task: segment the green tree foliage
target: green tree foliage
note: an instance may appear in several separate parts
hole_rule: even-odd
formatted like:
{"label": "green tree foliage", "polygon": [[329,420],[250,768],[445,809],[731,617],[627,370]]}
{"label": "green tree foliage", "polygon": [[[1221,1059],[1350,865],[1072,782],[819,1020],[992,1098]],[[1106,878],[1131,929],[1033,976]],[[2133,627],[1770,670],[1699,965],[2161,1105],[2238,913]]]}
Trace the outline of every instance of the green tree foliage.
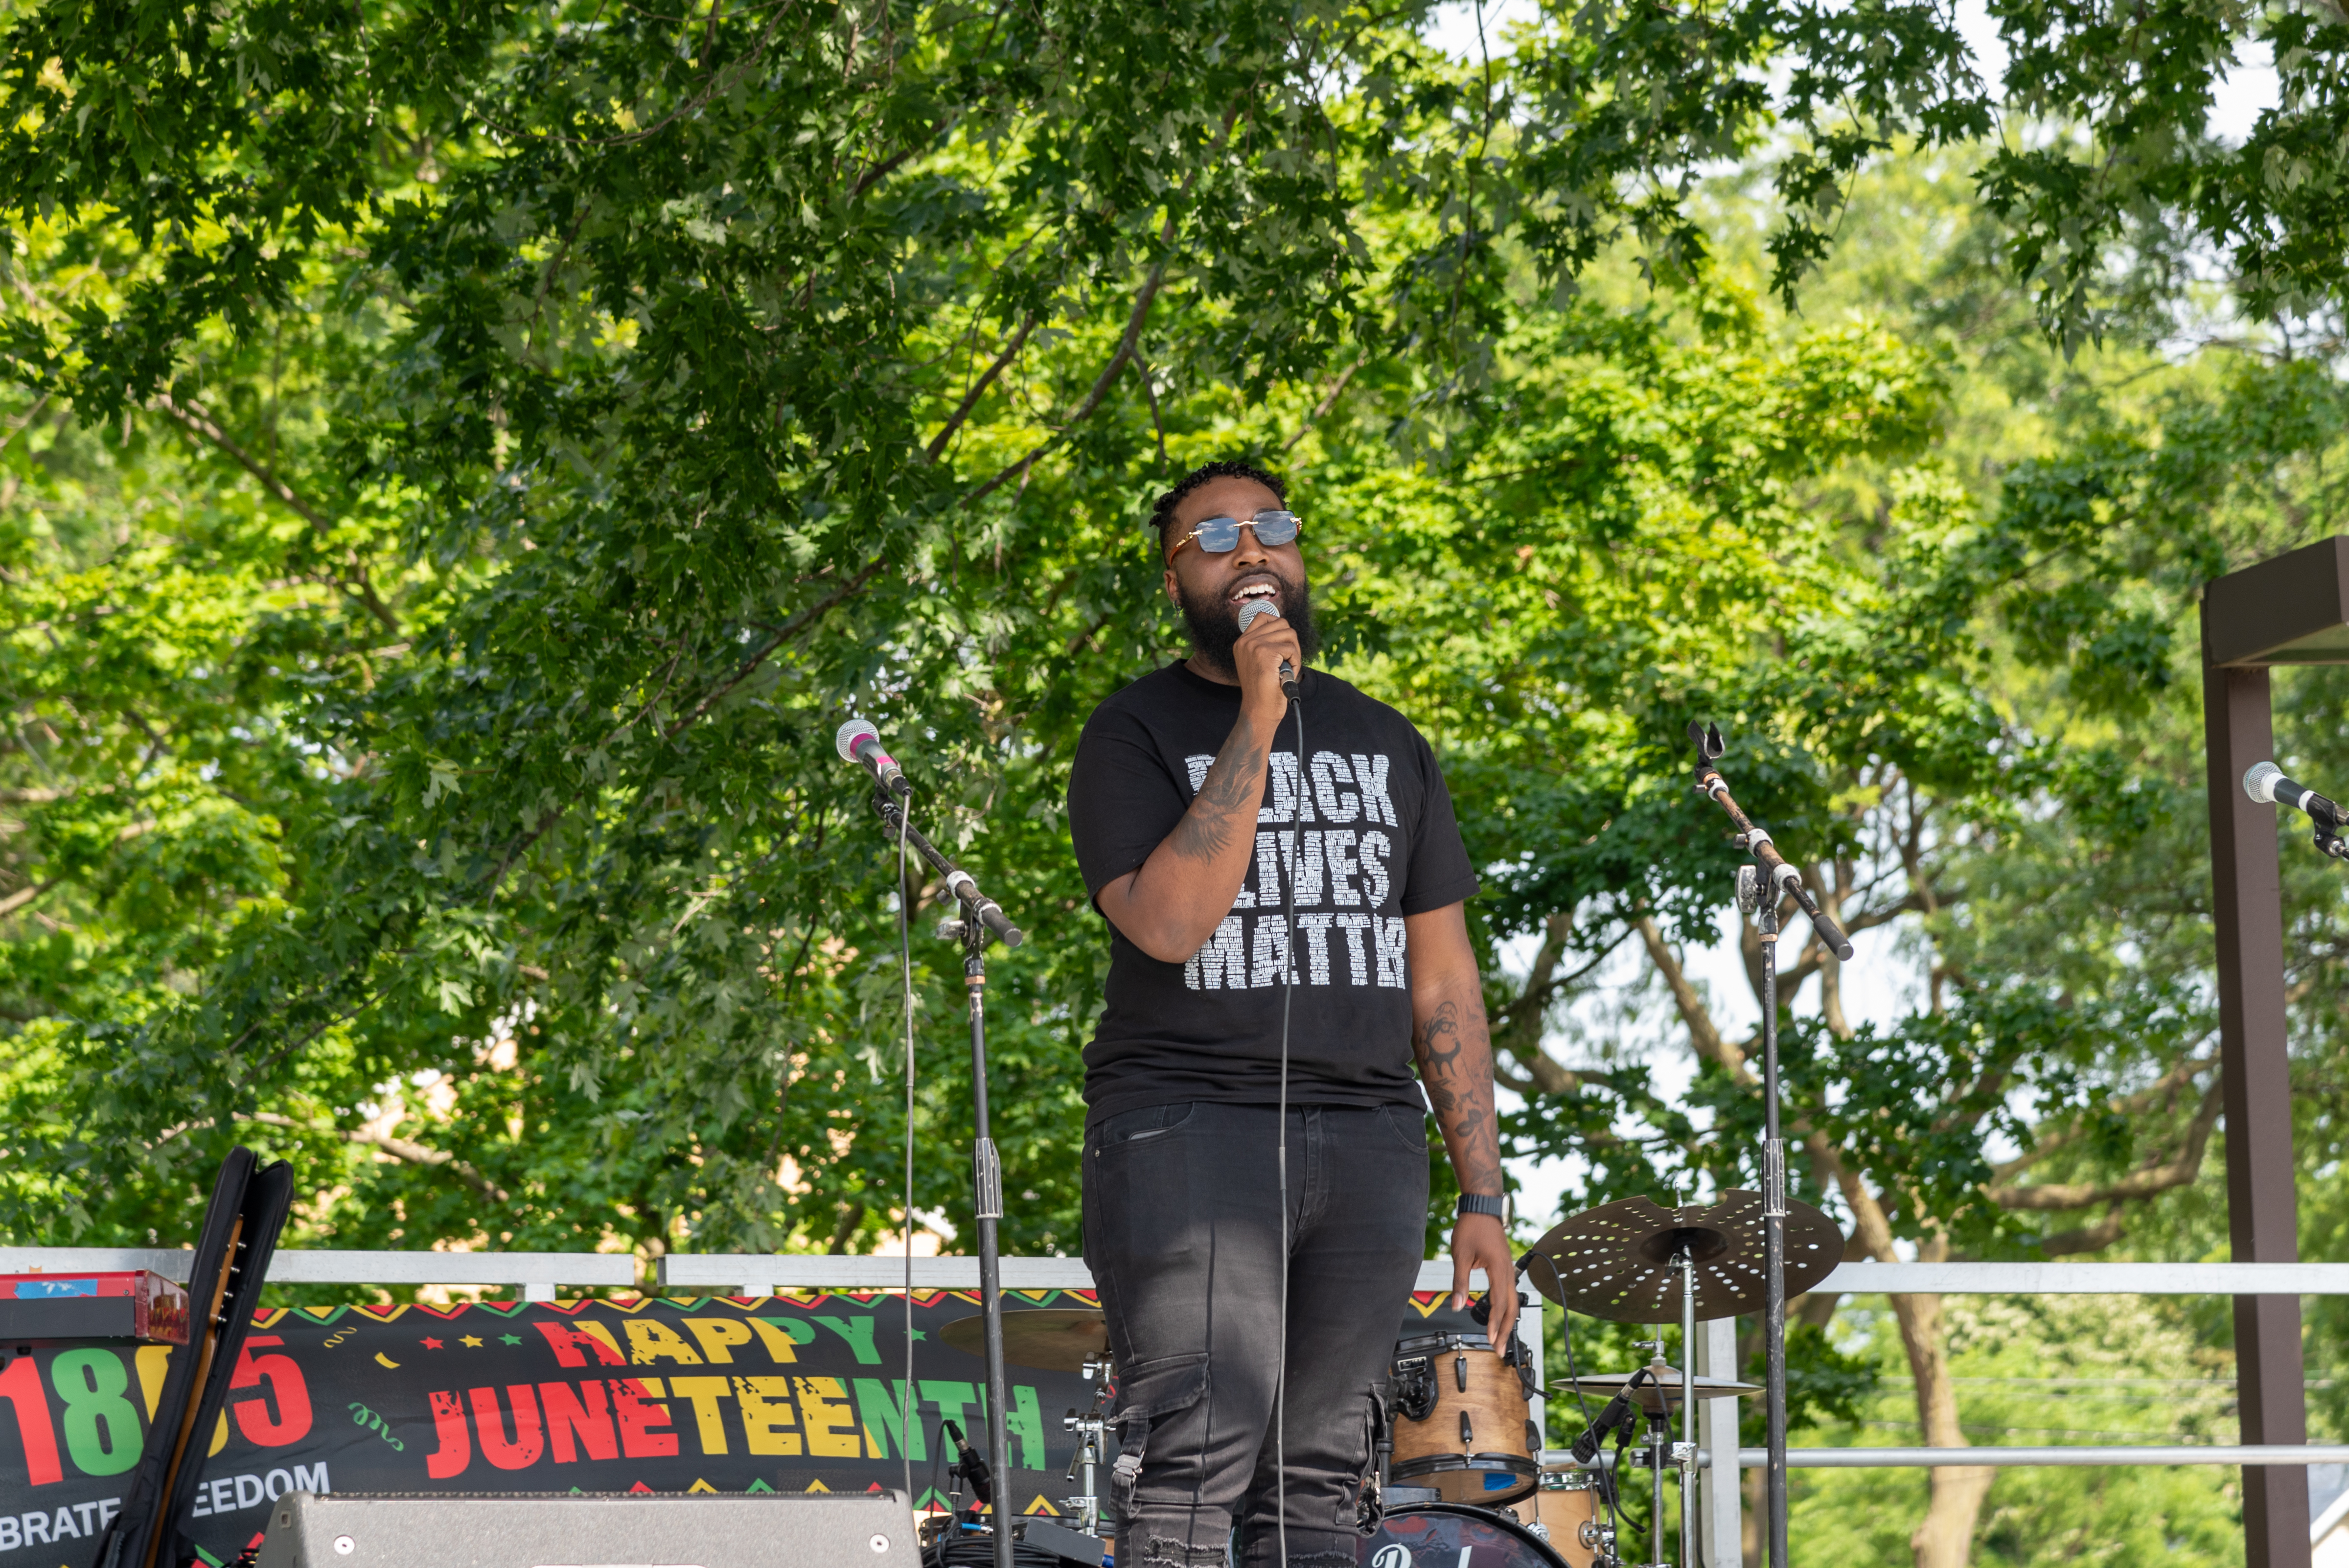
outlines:
{"label": "green tree foliage", "polygon": [[[995,1101],[1016,1251],[1074,1250],[1079,1082],[1103,958],[1060,817],[1071,748],[1092,704],[1180,646],[1139,522],[1154,493],[1191,462],[1246,452],[1291,471],[1333,658],[1436,740],[1487,884],[1475,908],[1522,1154],[1581,1160],[1588,1198],[1753,1182],[1752,1047],[1684,960],[1716,939],[1736,855],[1683,781],[1687,719],[1721,722],[1737,788],[1878,956],[1896,942],[1922,981],[1899,1017],[1847,1018],[1839,968],[1795,929],[1784,991],[1797,1184],[1875,1254],[2213,1253],[2223,1239],[2204,1168],[2214,1129],[2193,594],[2209,575],[2340,526],[2338,345],[2258,319],[2341,306],[2339,18],[2290,8],[1993,5],[2012,63],[1984,85],[1934,6],[1560,6],[1460,62],[1424,43],[1427,7],[905,4],[688,8],[2,3],[0,399],[0,1228],[50,1241],[183,1237],[219,1148],[238,1138],[296,1156],[306,1181],[295,1237],[307,1243],[860,1249],[903,1227],[897,910],[910,916],[918,1003],[916,1211],[967,1221],[961,984],[932,877],[905,880],[828,737],[848,712],[878,722],[922,785],[916,815],[1035,936],[991,963]],[[2312,1234],[2340,1227],[2342,885],[2296,842],[2285,845]],[[1890,1352],[1810,1303],[1796,1338],[1806,1419],[1855,1420]],[[1974,1314],[1893,1302],[1928,1438],[1965,1441],[1951,1360],[1985,1355]],[[1661,1093],[1619,1012],[1583,1054],[1565,1019],[1628,966],[1700,1059],[1687,1095]],[[2274,45],[2284,97],[2240,148],[2203,138],[2210,83],[2246,38]],[[2077,1501],[1935,1482],[1933,1563]],[[2340,685],[2319,671],[2281,686],[2282,762],[2349,775]],[[2202,349],[2190,266],[2222,261],[2234,347]],[[1771,197],[1694,177],[1733,158]],[[2199,1493],[2174,1535],[2207,1544]]]}
{"label": "green tree foliage", "polygon": [[[2152,929],[2099,869],[2171,866],[2194,821],[2190,768],[2142,812],[2105,808],[2124,718],[2179,764],[2183,597],[2199,574],[2320,526],[2330,384],[2292,366],[2117,400],[2023,344],[2033,311],[2064,335],[2110,323],[2110,246],[2154,215],[2218,241],[2216,191],[2268,237],[2235,246],[2251,304],[2320,299],[2330,166],[2285,181],[2242,171],[2335,112],[2321,51],[2291,57],[2288,100],[2240,154],[2199,141],[2198,105],[2238,23],[2189,9],[2140,16],[2117,53],[2098,15],[1999,13],[2016,52],[2003,107],[2063,127],[1985,142],[1992,222],[1970,209],[1900,322],[1779,323],[1758,305],[1709,189],[1673,174],[1782,128],[1777,284],[1814,265],[1835,193],[1896,134],[1955,145],[1996,129],[1939,12],[1561,13],[1464,65],[1420,41],[1421,12],[1193,5],[650,10],[45,5],[10,15],[0,188],[10,227],[8,869],[12,1228],[62,1238],[176,1223],[212,1151],[232,1136],[298,1146],[319,1178],[305,1222],[347,1241],[453,1236],[512,1245],[854,1246],[895,1225],[895,897],[927,925],[935,885],[892,889],[885,846],[825,740],[843,712],[870,714],[918,762],[924,828],[967,857],[1039,940],[995,963],[995,1049],[1021,1249],[1073,1243],[1069,1144],[1101,942],[1065,853],[1058,801],[1077,726],[1094,700],[1176,645],[1135,521],[1164,478],[1199,457],[1252,451],[1294,465],[1338,655],[1437,735],[1490,877],[1482,937],[1540,936],[1545,956],[1497,1016],[1532,1098],[1514,1131],[1528,1151],[1589,1151],[1602,1192],[1748,1176],[1738,1064],[1717,1050],[1691,1104],[1663,1105],[1632,1066],[1569,1072],[1540,1043],[1583,963],[1707,938],[1734,856],[1680,787],[1681,724],[1700,710],[1733,729],[1746,803],[1811,857],[1854,924],[1914,926],[1941,947],[1932,1004],[1893,1033],[1821,1022],[1789,1039],[1798,1095],[1902,1236],[2029,1248],[2055,1232],[1989,1191],[2035,1164],[2085,1181],[2175,1159],[2195,1135],[2197,1095],[2123,1112],[2192,1057],[2191,891]],[[964,1135],[953,965],[921,929],[921,1136],[948,1148]],[[2101,896],[2096,942],[2048,948],[2105,985],[2063,984],[2009,933],[2061,898]],[[1985,452],[1984,386],[2064,438]],[[1951,349],[1952,321],[1979,305],[2008,363]],[[2180,958],[2143,983],[2108,983],[2150,931]],[[957,1162],[931,1161],[915,1207],[960,1211]],[[1622,234],[1670,296],[1620,291]],[[2014,706],[2054,682],[2062,722]],[[1814,950],[1788,985],[1836,976]]]}

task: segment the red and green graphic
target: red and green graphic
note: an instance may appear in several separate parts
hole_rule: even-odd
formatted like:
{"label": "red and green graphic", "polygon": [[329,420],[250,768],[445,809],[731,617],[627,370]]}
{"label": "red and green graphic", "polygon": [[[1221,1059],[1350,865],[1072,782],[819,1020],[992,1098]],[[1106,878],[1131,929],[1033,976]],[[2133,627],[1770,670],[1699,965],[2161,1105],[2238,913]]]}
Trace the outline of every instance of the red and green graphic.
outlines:
{"label": "red and green graphic", "polygon": [[[233,1377],[229,1403],[207,1443],[195,1531],[212,1559],[225,1563],[260,1533],[268,1501],[292,1491],[859,1491],[902,1485],[907,1459],[923,1504],[945,1499],[939,1421],[984,1431],[983,1362],[939,1341],[944,1325],[978,1311],[974,1293],[930,1292],[915,1296],[912,1419],[906,1421],[903,1299],[877,1294],[274,1309],[257,1314]],[[84,1568],[138,1459],[173,1347],[113,1342],[0,1347],[0,1568]],[[1024,1512],[1061,1512],[1072,1443],[1061,1416],[1092,1397],[1081,1376],[1016,1369],[1008,1410],[1012,1498]],[[1006,1308],[1093,1305],[1090,1292],[1007,1293]]]}

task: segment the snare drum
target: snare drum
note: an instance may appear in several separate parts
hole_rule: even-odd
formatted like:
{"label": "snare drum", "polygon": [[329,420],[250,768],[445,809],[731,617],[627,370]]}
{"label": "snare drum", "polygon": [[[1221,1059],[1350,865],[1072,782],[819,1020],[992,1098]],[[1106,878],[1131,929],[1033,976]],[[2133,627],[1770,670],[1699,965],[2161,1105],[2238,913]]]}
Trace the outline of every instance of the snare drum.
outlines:
{"label": "snare drum", "polygon": [[1483,1335],[1439,1334],[1399,1341],[1392,1368],[1391,1398],[1394,1416],[1392,1479],[1395,1484],[1433,1489],[1445,1502],[1495,1506],[1513,1502],[1534,1491],[1538,1475],[1536,1439],[1523,1383],[1516,1367],[1504,1363]]}
{"label": "snare drum", "polygon": [[1590,1478],[1583,1472],[1544,1472],[1537,1490],[1513,1505],[1510,1511],[1573,1568],[1590,1568],[1603,1543],[1603,1521]]}

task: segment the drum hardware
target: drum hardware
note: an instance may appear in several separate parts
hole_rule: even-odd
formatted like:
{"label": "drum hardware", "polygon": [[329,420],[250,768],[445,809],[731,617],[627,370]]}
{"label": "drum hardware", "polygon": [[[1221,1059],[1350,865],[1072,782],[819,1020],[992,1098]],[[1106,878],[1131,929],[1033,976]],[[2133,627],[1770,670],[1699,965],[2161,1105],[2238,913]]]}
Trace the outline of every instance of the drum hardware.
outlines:
{"label": "drum hardware", "polygon": [[[1619,1464],[1635,1438],[1634,1405],[1648,1425],[1642,1461],[1651,1475],[1651,1568],[1661,1568],[1661,1542],[1652,1537],[1661,1520],[1664,1469],[1678,1471],[1682,1496],[1680,1560],[1693,1563],[1699,1487],[1693,1423],[1695,1399],[1754,1392],[1755,1386],[1695,1376],[1692,1361],[1696,1323],[1753,1311],[1767,1303],[1769,1233],[1782,1224],[1787,1243],[1780,1265],[1790,1290],[1807,1290],[1818,1284],[1841,1259],[1842,1236],[1825,1215],[1805,1204],[1783,1203],[1775,1214],[1760,1194],[1733,1189],[1709,1206],[1663,1207],[1646,1198],[1625,1199],[1567,1218],[1532,1248],[1551,1267],[1544,1293],[1568,1309],[1610,1321],[1656,1323],[1677,1304],[1684,1366],[1675,1370],[1666,1362],[1664,1338],[1634,1343],[1651,1351],[1651,1365],[1629,1376],[1571,1377],[1566,1386],[1577,1394],[1607,1393],[1610,1402],[1573,1446],[1578,1460],[1589,1464],[1609,1431],[1616,1432]],[[1612,1507],[1611,1480],[1600,1479],[1601,1501]],[[1672,1440],[1672,1417],[1681,1418],[1680,1441]]]}
{"label": "drum hardware", "polygon": [[[1651,1413],[1665,1403],[1677,1412],[1684,1397],[1682,1372],[1667,1365],[1661,1369],[1666,1380],[1662,1387],[1648,1382],[1626,1392],[1626,1386],[1633,1378],[1655,1372],[1652,1366],[1633,1374],[1593,1374],[1552,1385],[1553,1388],[1609,1398],[1621,1392],[1629,1402]],[[1742,1397],[1762,1392],[1762,1386],[1708,1376],[1695,1377],[1695,1397],[1700,1402],[1716,1398]],[[1546,1469],[1561,1468],[1545,1459]]]}
{"label": "drum hardware", "polygon": [[1429,1356],[1398,1357],[1393,1365],[1392,1375],[1393,1405],[1396,1414],[1406,1420],[1423,1421],[1433,1414],[1435,1404],[1435,1390]]}
{"label": "drum hardware", "polygon": [[1079,1528],[1089,1535],[1097,1534],[1101,1518],[1096,1473],[1105,1452],[1103,1438],[1107,1425],[1104,1407],[1111,1378],[1110,1363],[1105,1359],[1087,1362],[1081,1370],[1094,1386],[1092,1406],[1081,1417],[1072,1407],[1064,1417],[1063,1428],[1079,1434],[1079,1443],[1064,1480],[1080,1487],[1076,1495],[1063,1498],[1062,1506],[1075,1511]]}
{"label": "drum hardware", "polygon": [[1754,918],[1760,940],[1762,1143],[1764,1242],[1761,1286],[1765,1371],[1765,1481],[1767,1568],[1788,1568],[1786,1428],[1785,1307],[1802,1254],[1796,1230],[1808,1230],[1816,1210],[1787,1199],[1780,1093],[1778,971],[1781,905],[1790,898],[1808,918],[1814,936],[1842,962],[1854,957],[1854,946],[1772,840],[1739,806],[1715,763],[1726,750],[1717,728],[1691,722],[1687,732],[1696,753],[1692,785],[1723,810],[1737,831],[1735,846],[1754,860],[1739,867],[1734,898],[1741,912]]}
{"label": "drum hardware", "polygon": [[[1676,1316],[1683,1286],[1672,1259],[1684,1246],[1693,1260],[1694,1303],[1699,1322],[1758,1313],[1764,1304],[1764,1205],[1761,1193],[1730,1189],[1710,1205],[1665,1208],[1645,1197],[1619,1200],[1566,1218],[1535,1242],[1532,1249],[1556,1266],[1546,1283],[1526,1271],[1542,1293],[1571,1311],[1619,1323],[1658,1324]],[[1822,1282],[1842,1261],[1843,1235],[1825,1214],[1807,1205],[1789,1201],[1785,1217],[1785,1276],[1788,1295],[1801,1294]]]}
{"label": "drum hardware", "polygon": [[[1787,1199],[1774,1187],[1772,1201],[1753,1191],[1728,1189],[1713,1205],[1665,1208],[1644,1197],[1621,1200],[1566,1218],[1533,1246],[1552,1266],[1546,1293],[1568,1309],[1610,1321],[1655,1324],[1678,1305],[1685,1366],[1674,1378],[1663,1357],[1663,1341],[1635,1342],[1654,1351],[1650,1390],[1640,1403],[1650,1422],[1649,1459],[1658,1521],[1673,1397],[1660,1384],[1675,1381],[1688,1460],[1682,1462],[1682,1559],[1692,1562],[1696,1481],[1692,1407],[1696,1392],[1692,1358],[1695,1323],[1768,1309],[1774,1278],[1784,1285],[1776,1302],[1818,1285],[1842,1259],[1841,1231],[1817,1209]],[[1782,1417],[1783,1391],[1775,1397]]]}

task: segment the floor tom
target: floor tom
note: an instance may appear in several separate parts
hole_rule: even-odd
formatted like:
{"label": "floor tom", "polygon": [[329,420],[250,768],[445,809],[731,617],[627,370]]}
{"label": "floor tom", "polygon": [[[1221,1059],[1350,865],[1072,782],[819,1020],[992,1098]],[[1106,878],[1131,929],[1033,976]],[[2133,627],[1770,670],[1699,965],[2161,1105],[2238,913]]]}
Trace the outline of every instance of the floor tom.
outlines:
{"label": "floor tom", "polygon": [[1545,1472],[1537,1490],[1511,1506],[1510,1512],[1572,1568],[1591,1568],[1604,1542],[1605,1520],[1588,1474],[1579,1472]]}

